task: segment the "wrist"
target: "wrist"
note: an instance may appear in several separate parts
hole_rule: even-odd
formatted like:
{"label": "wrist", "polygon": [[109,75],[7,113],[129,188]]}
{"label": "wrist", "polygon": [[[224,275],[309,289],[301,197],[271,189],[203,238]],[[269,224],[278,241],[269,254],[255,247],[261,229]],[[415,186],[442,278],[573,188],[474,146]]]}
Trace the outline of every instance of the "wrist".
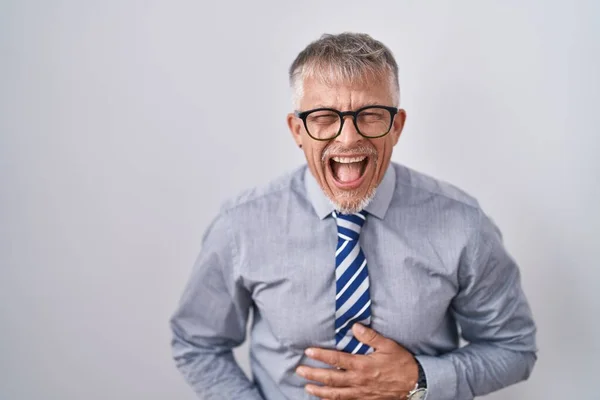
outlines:
{"label": "wrist", "polygon": [[458,376],[456,368],[452,360],[445,356],[415,355],[421,365],[426,375],[427,381],[427,397],[432,399],[441,400],[455,400],[459,398],[458,387]]}
{"label": "wrist", "polygon": [[409,400],[424,400],[427,395],[427,381],[424,369],[418,359],[416,357],[414,358],[417,368],[417,379],[414,388],[407,394],[406,399]]}

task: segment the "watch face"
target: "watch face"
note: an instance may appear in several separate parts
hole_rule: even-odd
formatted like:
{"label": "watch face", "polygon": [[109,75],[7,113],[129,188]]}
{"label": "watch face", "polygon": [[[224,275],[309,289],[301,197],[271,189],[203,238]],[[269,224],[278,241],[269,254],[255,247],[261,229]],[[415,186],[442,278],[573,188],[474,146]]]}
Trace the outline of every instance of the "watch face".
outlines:
{"label": "watch face", "polygon": [[426,398],[427,390],[428,389],[422,388],[416,390],[411,392],[408,397],[408,400],[423,400]]}

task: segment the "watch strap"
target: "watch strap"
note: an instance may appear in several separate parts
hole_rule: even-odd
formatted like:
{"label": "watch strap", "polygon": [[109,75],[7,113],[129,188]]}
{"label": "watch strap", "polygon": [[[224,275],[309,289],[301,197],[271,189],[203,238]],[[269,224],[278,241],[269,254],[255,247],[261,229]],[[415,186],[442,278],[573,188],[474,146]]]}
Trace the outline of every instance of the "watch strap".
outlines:
{"label": "watch strap", "polygon": [[420,363],[416,357],[415,356],[415,360],[418,368],[418,374],[417,387],[420,388],[427,388],[427,381],[424,370],[423,369]]}

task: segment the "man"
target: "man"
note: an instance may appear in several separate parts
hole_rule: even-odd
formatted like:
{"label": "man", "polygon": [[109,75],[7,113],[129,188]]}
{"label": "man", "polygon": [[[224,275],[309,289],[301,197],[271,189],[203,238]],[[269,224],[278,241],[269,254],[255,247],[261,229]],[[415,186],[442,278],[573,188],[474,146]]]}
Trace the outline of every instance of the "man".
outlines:
{"label": "man", "polygon": [[[286,117],[293,138],[306,157],[307,165],[263,187],[249,191],[225,205],[204,236],[202,249],[179,306],[172,319],[173,351],[177,366],[201,399],[396,399],[463,400],[491,392],[527,378],[536,362],[535,326],[520,284],[518,268],[502,245],[499,231],[472,197],[454,187],[389,161],[404,126],[406,114],[399,106],[398,70],[393,55],[383,44],[364,34],[324,35],[299,54],[289,70],[296,111]],[[250,341],[253,382],[249,381],[234,360],[231,349],[244,341],[249,310],[254,314]],[[468,343],[459,348],[459,335]]]}

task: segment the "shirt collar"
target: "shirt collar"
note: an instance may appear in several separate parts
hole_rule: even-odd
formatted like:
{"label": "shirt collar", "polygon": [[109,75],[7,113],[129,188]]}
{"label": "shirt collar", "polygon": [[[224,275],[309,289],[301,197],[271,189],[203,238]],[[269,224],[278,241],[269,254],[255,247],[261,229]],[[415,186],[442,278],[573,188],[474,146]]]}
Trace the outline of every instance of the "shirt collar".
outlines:
{"label": "shirt collar", "polygon": [[[395,169],[392,163],[390,163],[384,176],[376,191],[375,197],[364,210],[380,219],[383,219],[388,209],[395,190],[396,182]],[[335,209],[312,174],[307,166],[304,173],[304,182],[308,198],[312,205],[317,215],[320,219],[324,219]]]}

